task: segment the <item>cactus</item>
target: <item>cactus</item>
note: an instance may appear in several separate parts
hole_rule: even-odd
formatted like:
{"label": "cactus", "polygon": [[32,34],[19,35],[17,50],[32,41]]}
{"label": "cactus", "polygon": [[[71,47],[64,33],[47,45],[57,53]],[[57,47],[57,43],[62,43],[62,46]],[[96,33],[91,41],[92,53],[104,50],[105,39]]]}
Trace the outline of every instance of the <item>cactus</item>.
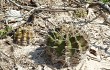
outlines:
{"label": "cactus", "polygon": [[0,38],[5,38],[10,31],[12,30],[12,27],[8,26],[4,27],[6,28],[0,30]]}
{"label": "cactus", "polygon": [[73,16],[76,18],[85,18],[87,15],[87,10],[83,8],[76,8],[78,9],[74,10]]}
{"label": "cactus", "polygon": [[31,26],[25,26],[27,27],[22,27],[18,28],[14,34],[13,38],[13,42],[17,44],[22,46],[26,46],[33,43],[32,42],[32,41],[34,37],[34,32]]}
{"label": "cactus", "polygon": [[[48,49],[49,48],[47,52],[50,51],[50,54],[54,57],[55,56],[60,57],[64,55],[66,55],[70,57],[76,57],[73,55],[78,55],[84,51],[86,51],[88,47],[87,44],[88,44],[83,35],[82,35],[78,32],[77,34],[73,33],[72,35],[72,32],[66,31],[68,32],[64,32],[60,31],[63,29],[58,29],[57,27],[57,29],[49,31],[48,33],[47,44]],[[53,54],[51,53],[55,53],[58,55]],[[67,27],[69,28],[65,30],[67,30],[71,27]],[[63,28],[65,28],[64,26]],[[50,50],[51,48],[51,52]],[[53,60],[54,62],[54,59]]]}
{"label": "cactus", "polygon": [[52,48],[54,48],[57,53],[58,56],[62,55],[62,52],[64,48],[65,44],[63,37],[57,32],[56,31],[53,31],[49,32],[47,41],[47,45],[51,47]]}

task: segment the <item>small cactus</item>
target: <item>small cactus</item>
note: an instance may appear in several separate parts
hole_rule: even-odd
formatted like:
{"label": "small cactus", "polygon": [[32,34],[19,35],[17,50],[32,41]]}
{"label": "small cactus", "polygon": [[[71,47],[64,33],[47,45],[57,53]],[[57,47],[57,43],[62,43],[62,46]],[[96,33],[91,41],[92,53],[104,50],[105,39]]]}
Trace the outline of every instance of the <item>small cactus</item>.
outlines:
{"label": "small cactus", "polygon": [[[73,56],[77,53],[82,53],[82,52],[87,50],[88,46],[87,48],[87,41],[85,39],[80,33],[76,34],[73,33],[73,34],[70,32],[63,32],[63,34],[61,30],[63,30],[59,28],[59,30],[57,27],[57,29],[49,31],[48,34],[47,43],[48,51],[50,51],[50,54],[55,56],[55,54],[51,54],[53,53],[56,53],[57,55],[56,56],[59,57],[65,55],[66,55],[67,51],[69,53],[67,55],[71,57],[75,57]],[[70,28],[69,26],[67,30]],[[50,50],[51,48],[51,52]]]}
{"label": "small cactus", "polygon": [[0,30],[0,36],[1,40],[2,38],[6,38],[7,35],[12,29],[13,28],[7,25],[5,28]]}
{"label": "small cactus", "polygon": [[20,45],[25,46],[31,44],[34,37],[34,32],[30,26],[25,26],[27,27],[22,27],[18,28],[14,34],[13,38],[13,42]]}
{"label": "small cactus", "polygon": [[73,16],[76,18],[85,18],[87,15],[87,10],[83,8],[76,8],[78,9],[74,10]]}
{"label": "small cactus", "polygon": [[58,53],[56,54],[60,56],[61,54],[62,56],[62,52],[64,48],[65,44],[63,37],[57,32],[56,31],[52,31],[50,32],[49,32],[47,41],[47,45],[51,47],[52,48],[57,49],[55,51]]}

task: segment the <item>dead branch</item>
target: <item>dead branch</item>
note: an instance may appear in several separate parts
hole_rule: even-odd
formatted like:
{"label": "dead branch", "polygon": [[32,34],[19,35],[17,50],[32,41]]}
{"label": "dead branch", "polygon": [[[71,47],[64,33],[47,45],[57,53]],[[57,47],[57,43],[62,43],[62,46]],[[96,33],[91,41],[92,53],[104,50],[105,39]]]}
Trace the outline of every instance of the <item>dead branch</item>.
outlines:
{"label": "dead branch", "polygon": [[[69,11],[73,11],[78,8],[67,7],[55,6],[53,6],[49,7],[48,5],[44,5],[37,7],[24,6],[20,5],[15,2],[11,0],[10,1],[10,2],[17,6],[17,7],[28,10],[35,11],[46,11],[53,12],[51,11],[56,12],[62,12]],[[44,9],[44,7],[45,7],[45,8]]]}
{"label": "dead branch", "polygon": [[33,8],[29,6],[23,6],[18,4],[14,1],[13,0],[9,0],[9,2],[13,3],[13,4],[22,9],[29,10]]}

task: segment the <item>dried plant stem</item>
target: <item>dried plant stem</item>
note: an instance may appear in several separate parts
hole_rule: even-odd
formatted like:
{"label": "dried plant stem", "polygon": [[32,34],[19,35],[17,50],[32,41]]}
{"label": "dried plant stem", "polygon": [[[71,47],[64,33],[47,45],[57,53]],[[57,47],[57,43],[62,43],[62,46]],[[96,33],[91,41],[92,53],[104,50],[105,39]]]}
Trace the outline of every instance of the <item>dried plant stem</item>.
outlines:
{"label": "dried plant stem", "polygon": [[[23,9],[22,9],[31,10],[31,13],[32,11],[38,11],[41,10],[41,11],[49,11],[52,12],[53,11],[53,12],[65,12],[65,11],[73,11],[76,10],[77,8],[72,8],[72,7],[61,7],[61,6],[52,6],[50,7],[48,5],[43,5],[38,7],[22,6],[22,5],[17,4],[17,3],[11,0],[9,1],[18,7]],[[43,6],[45,6],[46,8],[43,7]],[[42,7],[43,7],[43,8]]]}

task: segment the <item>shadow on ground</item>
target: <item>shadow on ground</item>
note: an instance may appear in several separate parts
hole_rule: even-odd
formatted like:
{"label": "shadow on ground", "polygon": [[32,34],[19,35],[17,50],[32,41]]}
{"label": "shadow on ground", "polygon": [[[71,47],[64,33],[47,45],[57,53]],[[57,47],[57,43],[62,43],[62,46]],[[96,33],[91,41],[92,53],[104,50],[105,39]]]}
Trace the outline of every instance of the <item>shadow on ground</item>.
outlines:
{"label": "shadow on ground", "polygon": [[38,48],[33,52],[28,53],[33,57],[29,58],[32,60],[34,60],[35,63],[38,64],[42,65],[45,64],[51,67],[53,67],[59,69],[63,66],[62,65],[61,63],[52,64],[51,57],[52,56],[47,55],[46,52],[45,50],[44,52],[45,48],[44,46],[43,48],[42,47]]}

